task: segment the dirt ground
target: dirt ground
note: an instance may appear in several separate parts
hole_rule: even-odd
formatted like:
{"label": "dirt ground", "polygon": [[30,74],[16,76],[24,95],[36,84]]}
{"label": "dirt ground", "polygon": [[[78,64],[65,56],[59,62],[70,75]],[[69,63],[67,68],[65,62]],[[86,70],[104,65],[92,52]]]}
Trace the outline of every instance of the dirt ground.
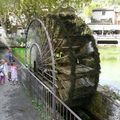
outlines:
{"label": "dirt ground", "polygon": [[[21,84],[17,85],[12,85],[11,82],[7,81],[6,82],[6,83],[2,85],[0,85],[0,120],[40,120],[40,117],[37,111],[38,110],[35,110],[32,104],[31,100],[27,95]],[[0,48],[0,59],[1,59],[5,56],[3,55],[7,52],[5,50],[1,50]]]}
{"label": "dirt ground", "polygon": [[4,85],[0,85],[0,120],[40,120],[40,118],[37,112],[32,105],[32,103],[30,99],[25,92],[23,88],[20,84],[18,85],[13,85],[9,82],[7,81]]}

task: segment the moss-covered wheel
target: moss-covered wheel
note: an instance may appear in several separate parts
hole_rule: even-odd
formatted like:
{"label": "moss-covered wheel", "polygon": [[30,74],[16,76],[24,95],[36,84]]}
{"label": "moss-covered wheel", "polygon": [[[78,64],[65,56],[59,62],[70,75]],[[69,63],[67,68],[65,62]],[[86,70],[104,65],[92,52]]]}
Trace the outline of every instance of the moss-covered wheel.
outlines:
{"label": "moss-covered wheel", "polygon": [[[90,30],[86,24],[79,18],[74,15],[65,15],[61,14],[57,15],[48,15],[42,18],[45,28],[44,28],[39,20],[35,20],[29,25],[27,33],[27,56],[32,60],[28,60],[28,63],[32,69],[36,66],[36,70],[33,70],[37,73],[36,75],[46,84],[47,84],[51,89],[54,83],[53,82],[54,80],[56,84],[57,94],[60,98],[68,104],[72,106],[81,105],[87,102],[88,98],[90,98],[92,94],[93,95],[96,90],[98,84],[99,78],[100,69],[99,58],[99,54],[95,43],[95,39],[94,39]],[[31,44],[36,44],[34,48],[29,47],[33,45]]]}

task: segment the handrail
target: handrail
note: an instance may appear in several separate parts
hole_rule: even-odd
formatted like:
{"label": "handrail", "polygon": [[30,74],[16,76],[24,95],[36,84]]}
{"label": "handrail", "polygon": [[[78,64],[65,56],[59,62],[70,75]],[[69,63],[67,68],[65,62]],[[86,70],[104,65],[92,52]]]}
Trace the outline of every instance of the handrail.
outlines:
{"label": "handrail", "polygon": [[[22,80],[21,78],[21,82],[26,85],[23,85],[28,88],[31,92],[31,96],[35,96],[32,98],[37,99],[38,106],[41,102],[43,106],[43,108],[46,112],[43,113],[46,114],[42,119],[43,120],[47,118],[45,117],[50,116],[46,119],[48,120],[50,119],[51,120],[83,120],[75,113],[60,99],[54,94],[52,90],[48,87],[34,75],[34,73],[29,70],[26,66],[19,61],[18,61],[21,65],[22,66],[20,71],[19,71],[21,76],[23,77],[24,75],[22,74],[26,74],[26,79]],[[53,109],[52,104],[55,104],[55,106]],[[56,103],[53,103],[53,101],[54,99],[55,100],[54,102]],[[27,84],[24,83],[27,82]],[[55,110],[53,110],[54,108]],[[53,112],[55,111],[55,113]]]}

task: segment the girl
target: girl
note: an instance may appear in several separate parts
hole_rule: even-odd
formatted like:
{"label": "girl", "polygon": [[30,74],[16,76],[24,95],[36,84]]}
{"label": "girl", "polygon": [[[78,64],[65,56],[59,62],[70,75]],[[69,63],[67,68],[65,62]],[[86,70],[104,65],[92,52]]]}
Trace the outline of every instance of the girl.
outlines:
{"label": "girl", "polygon": [[3,63],[0,67],[0,84],[6,83],[5,82],[5,76],[3,71],[4,67]]}
{"label": "girl", "polygon": [[3,61],[3,70],[5,77],[5,81],[8,80],[8,63],[6,59],[4,60]]}
{"label": "girl", "polygon": [[11,79],[14,86],[16,81],[17,84],[18,83],[18,79],[17,66],[15,62],[15,60],[12,64],[11,62]]}
{"label": "girl", "polygon": [[4,84],[5,82],[5,77],[4,73],[0,70],[0,84]]}

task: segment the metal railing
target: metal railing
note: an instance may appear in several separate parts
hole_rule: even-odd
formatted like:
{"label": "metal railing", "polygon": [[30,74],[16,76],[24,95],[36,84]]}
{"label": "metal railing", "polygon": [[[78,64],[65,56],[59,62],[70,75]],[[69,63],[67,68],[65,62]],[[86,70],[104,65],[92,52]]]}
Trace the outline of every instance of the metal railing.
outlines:
{"label": "metal railing", "polygon": [[20,70],[19,69],[19,73],[21,81],[25,87],[29,90],[30,94],[32,97],[36,102],[36,104],[39,108],[40,112],[40,116],[42,120],[81,120],[81,118],[76,114],[62,101],[44,84],[28,69],[22,64],[21,64],[22,66]]}

